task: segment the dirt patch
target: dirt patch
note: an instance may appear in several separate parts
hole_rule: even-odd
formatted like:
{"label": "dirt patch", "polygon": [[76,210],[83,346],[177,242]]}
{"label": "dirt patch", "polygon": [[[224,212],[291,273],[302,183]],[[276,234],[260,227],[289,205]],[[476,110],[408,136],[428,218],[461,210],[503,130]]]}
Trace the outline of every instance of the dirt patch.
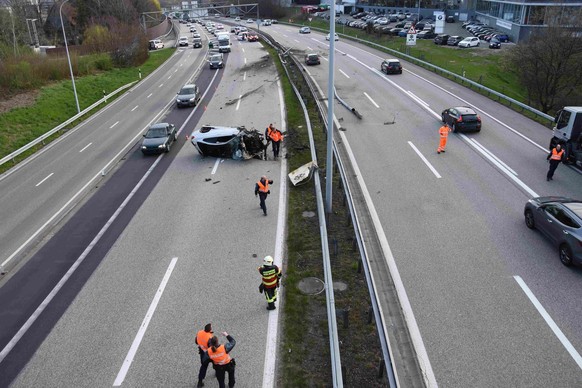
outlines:
{"label": "dirt patch", "polygon": [[6,97],[8,98],[0,101],[0,114],[6,113],[13,109],[22,107],[26,107],[34,105],[40,93],[40,90],[33,90],[29,91]]}

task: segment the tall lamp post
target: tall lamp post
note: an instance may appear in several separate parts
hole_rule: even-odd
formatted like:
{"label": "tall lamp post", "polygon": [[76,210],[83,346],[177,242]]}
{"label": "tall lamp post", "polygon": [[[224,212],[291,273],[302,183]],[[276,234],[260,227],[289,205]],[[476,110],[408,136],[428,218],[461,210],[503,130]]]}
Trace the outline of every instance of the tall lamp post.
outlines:
{"label": "tall lamp post", "polygon": [[69,1],[70,0],[64,0],[61,5],[59,9],[59,12],[64,39],[69,68],[73,87],[74,94],[77,108],[77,112],[80,113],[80,108],[77,94],[76,89],[74,77],[71,61],[69,53],[67,41],[62,15],[62,7],[65,3]]}

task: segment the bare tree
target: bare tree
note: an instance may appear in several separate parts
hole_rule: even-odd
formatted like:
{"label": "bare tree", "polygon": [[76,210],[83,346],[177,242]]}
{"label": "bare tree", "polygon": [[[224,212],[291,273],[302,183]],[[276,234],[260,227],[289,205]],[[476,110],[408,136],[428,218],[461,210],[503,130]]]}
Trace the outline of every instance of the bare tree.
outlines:
{"label": "bare tree", "polygon": [[510,63],[518,72],[521,84],[527,89],[529,100],[545,113],[552,111],[579,98],[582,85],[582,40],[578,35],[582,29],[582,12],[569,9],[566,12],[558,7],[548,7],[540,20],[544,19],[549,25],[533,34],[526,43],[521,43],[512,50],[510,56]]}

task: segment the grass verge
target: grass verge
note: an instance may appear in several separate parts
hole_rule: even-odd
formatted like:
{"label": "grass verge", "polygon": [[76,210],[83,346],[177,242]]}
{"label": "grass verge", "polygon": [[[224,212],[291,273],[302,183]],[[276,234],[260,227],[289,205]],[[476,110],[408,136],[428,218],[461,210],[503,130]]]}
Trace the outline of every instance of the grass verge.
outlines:
{"label": "grass verge", "polygon": [[[28,107],[16,108],[0,115],[0,158],[9,154],[39,137],[77,113],[76,105],[71,80],[58,82],[42,88],[35,104]],[[75,82],[81,111],[103,97],[103,91],[108,94],[122,86],[138,79],[140,69],[143,79],[156,69],[174,53],[173,48],[151,52],[148,60],[139,67],[125,68],[119,68],[93,75],[76,78]],[[0,174],[19,162],[35,152],[44,145],[40,144],[19,156],[14,162],[8,162],[0,167]],[[58,138],[66,129],[53,136]],[[78,124],[73,122],[71,128]],[[116,97],[109,100],[110,104]],[[48,142],[53,139],[47,139]]]}
{"label": "grass verge", "polygon": [[[281,358],[278,387],[328,387],[332,385],[326,303],[326,294],[304,295],[297,286],[301,280],[308,277],[324,278],[320,234],[313,180],[304,185],[289,188],[288,210],[287,265],[284,276],[285,301],[282,319]],[[353,227],[346,221],[348,216],[346,208],[342,205],[342,192],[336,191],[333,204],[334,213],[330,215],[327,223],[332,261],[334,282],[341,282],[347,286],[346,291],[335,291],[336,311],[348,313],[349,326],[344,326],[344,320],[338,317],[338,332],[345,386],[355,386],[378,387],[387,385],[384,379],[377,377],[381,353],[375,325],[368,317],[370,302],[364,275],[357,271],[358,253],[352,249]],[[282,77],[287,116],[286,155],[290,171],[312,160],[303,112],[274,50],[268,49]],[[317,148],[320,171],[325,171],[325,158],[326,140],[315,103],[302,79],[301,70],[290,64],[289,73],[307,105]]]}

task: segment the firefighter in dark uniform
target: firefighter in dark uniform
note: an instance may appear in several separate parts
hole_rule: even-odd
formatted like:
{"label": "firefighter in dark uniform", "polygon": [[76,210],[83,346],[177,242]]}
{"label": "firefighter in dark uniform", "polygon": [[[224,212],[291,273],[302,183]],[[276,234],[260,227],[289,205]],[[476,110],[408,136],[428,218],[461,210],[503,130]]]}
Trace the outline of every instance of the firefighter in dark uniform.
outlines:
{"label": "firefighter in dark uniform", "polygon": [[275,303],[277,299],[277,289],[279,288],[280,280],[282,276],[281,271],[278,266],[273,264],[273,258],[270,256],[266,256],[264,259],[264,263],[258,270],[262,277],[262,282],[260,288],[261,292],[264,292],[267,303],[267,310],[275,310]]}

